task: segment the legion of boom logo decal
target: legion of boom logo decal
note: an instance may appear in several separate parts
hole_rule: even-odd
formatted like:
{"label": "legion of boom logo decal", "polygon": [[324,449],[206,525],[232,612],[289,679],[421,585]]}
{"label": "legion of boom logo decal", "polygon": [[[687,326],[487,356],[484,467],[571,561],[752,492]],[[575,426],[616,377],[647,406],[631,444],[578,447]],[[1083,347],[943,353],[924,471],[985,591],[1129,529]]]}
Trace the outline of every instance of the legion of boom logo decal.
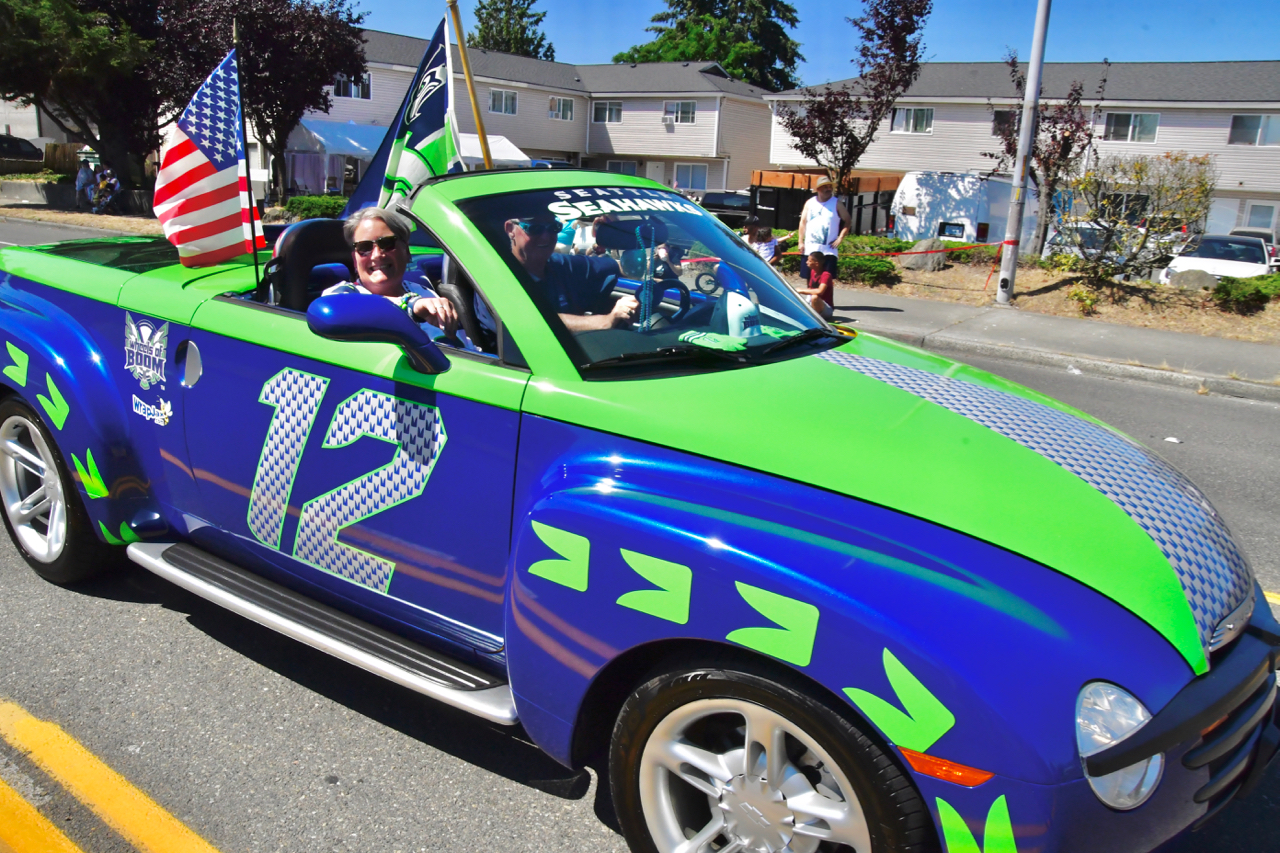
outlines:
{"label": "legion of boom logo decal", "polygon": [[125,367],[140,383],[142,389],[147,390],[154,384],[164,384],[165,374],[168,328],[168,322],[157,328],[155,322],[145,318],[135,322],[130,314],[126,311],[125,342]]}

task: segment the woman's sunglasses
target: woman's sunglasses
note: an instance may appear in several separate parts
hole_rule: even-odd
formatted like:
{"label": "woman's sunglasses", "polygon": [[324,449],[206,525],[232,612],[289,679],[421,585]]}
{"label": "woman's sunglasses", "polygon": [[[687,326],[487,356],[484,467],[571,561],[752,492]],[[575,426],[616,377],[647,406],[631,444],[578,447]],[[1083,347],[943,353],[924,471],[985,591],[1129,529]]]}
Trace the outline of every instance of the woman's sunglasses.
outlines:
{"label": "woman's sunglasses", "polygon": [[396,248],[398,240],[397,236],[391,235],[378,238],[375,240],[365,240],[354,242],[352,248],[356,254],[363,256],[367,256],[371,254],[375,245],[384,252],[391,252]]}

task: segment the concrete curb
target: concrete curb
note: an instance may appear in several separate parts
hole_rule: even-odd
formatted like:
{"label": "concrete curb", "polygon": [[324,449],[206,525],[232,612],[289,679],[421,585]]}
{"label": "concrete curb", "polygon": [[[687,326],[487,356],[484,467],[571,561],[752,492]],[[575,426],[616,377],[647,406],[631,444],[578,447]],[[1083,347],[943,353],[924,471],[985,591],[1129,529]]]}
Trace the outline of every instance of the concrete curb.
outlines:
{"label": "concrete curb", "polygon": [[1208,393],[1276,403],[1280,403],[1280,386],[1257,383],[1190,371],[1177,371],[1144,365],[1110,361],[1098,358],[1012,345],[987,343],[941,332],[923,335],[875,329],[858,322],[856,328],[944,355],[955,356],[974,355],[1010,359],[1048,366],[1078,369],[1085,372],[1108,377],[1142,381],[1196,391],[1203,389]]}
{"label": "concrete curb", "polygon": [[91,234],[115,236],[159,236],[109,229],[102,229],[86,226],[71,224],[66,224],[54,221],[34,219],[25,217],[0,216],[0,222],[20,224],[33,224],[85,232]]}

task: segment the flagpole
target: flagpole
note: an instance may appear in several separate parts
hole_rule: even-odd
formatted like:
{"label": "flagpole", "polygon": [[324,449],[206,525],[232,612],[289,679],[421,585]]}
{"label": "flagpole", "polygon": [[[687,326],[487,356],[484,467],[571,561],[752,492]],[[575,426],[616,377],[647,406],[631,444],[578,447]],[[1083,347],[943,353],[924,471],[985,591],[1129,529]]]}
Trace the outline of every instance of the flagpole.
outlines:
{"label": "flagpole", "polygon": [[247,130],[245,114],[245,105],[239,68],[242,60],[237,22],[233,17],[233,46],[236,52],[236,67],[237,95],[239,106],[240,129],[245,165],[247,194],[249,203],[250,247],[254,259],[255,279],[255,291],[261,288],[261,280],[259,266],[256,228],[254,215],[256,211],[252,188],[251,168],[247,156]]}
{"label": "flagpole", "polygon": [[478,105],[460,20],[460,15],[456,0],[447,0],[447,4],[452,16],[466,83],[470,98],[486,170],[492,170],[492,160],[480,110]]}

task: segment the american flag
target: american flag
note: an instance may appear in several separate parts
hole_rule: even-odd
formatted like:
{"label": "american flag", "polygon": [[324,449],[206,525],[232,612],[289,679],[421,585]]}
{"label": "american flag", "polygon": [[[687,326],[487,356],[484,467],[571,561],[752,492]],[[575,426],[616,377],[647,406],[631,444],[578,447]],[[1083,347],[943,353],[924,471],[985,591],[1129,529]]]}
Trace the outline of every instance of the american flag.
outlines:
{"label": "american flag", "polygon": [[251,251],[251,246],[266,247],[256,209],[249,205],[249,188],[240,118],[236,52],[234,48],[202,85],[170,131],[163,146],[152,205],[168,240],[178,248],[182,265],[190,267],[213,265]]}

